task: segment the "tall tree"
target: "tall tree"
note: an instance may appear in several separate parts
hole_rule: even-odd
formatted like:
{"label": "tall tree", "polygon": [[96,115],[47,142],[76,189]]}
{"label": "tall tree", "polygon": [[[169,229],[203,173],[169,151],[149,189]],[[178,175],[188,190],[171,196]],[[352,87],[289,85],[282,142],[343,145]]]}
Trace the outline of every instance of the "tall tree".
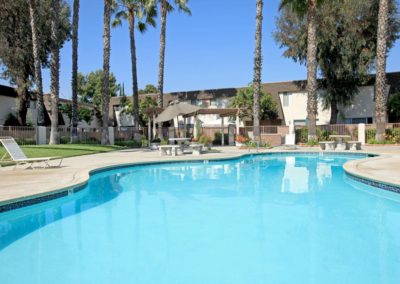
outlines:
{"label": "tall tree", "polygon": [[[248,87],[243,89],[239,89],[236,94],[232,101],[230,102],[230,106],[239,109],[240,113],[239,114],[241,118],[253,118],[254,96],[254,90],[253,85],[249,85]],[[273,99],[271,95],[260,91],[259,99],[260,101],[259,106],[260,110],[259,114],[261,119],[270,120],[275,120],[278,116],[276,103]]]}
{"label": "tall tree", "polygon": [[[89,73],[85,75],[78,72],[77,80],[78,84],[77,85],[78,101],[82,103],[86,103],[93,104],[97,109],[101,109],[102,97],[102,89],[103,77],[104,75],[102,70],[97,70]],[[120,86],[117,82],[115,75],[110,71],[109,78],[109,96],[112,97],[117,96],[120,89]],[[79,106],[78,109],[79,112]]]}
{"label": "tall tree", "polygon": [[104,23],[103,30],[104,28],[103,42],[103,69],[102,92],[102,131],[101,144],[105,145],[109,144],[109,134],[108,130],[109,118],[109,100],[110,96],[109,92],[110,54],[110,25],[112,5],[112,0],[104,0]]}
{"label": "tall tree", "polygon": [[[307,114],[308,136],[309,140],[316,140],[316,122],[318,106],[317,101],[317,27],[316,16],[317,10],[317,0],[282,0],[279,8],[289,7],[301,16],[307,15]],[[318,1],[322,3],[322,0]]]}
{"label": "tall tree", "polygon": [[73,5],[72,33],[72,78],[71,82],[72,88],[72,117],[71,142],[76,142],[78,139],[77,131],[78,121],[78,77],[78,37],[79,15],[79,0],[74,0]]}
{"label": "tall tree", "polygon": [[135,124],[137,127],[140,121],[139,116],[139,94],[138,89],[137,66],[136,48],[135,39],[135,26],[142,33],[146,31],[148,25],[155,27],[156,9],[153,0],[119,0],[118,10],[115,15],[115,19],[112,26],[118,26],[122,24],[122,20],[127,20],[129,24],[130,51],[131,55],[131,68],[132,82],[133,104],[133,113]]}
{"label": "tall tree", "polygon": [[386,92],[387,88],[386,75],[386,62],[387,46],[389,9],[388,0],[379,0],[378,28],[377,31],[377,50],[376,71],[375,94],[375,111],[376,135],[375,139],[378,141],[385,141],[385,131],[386,123],[387,109],[386,102],[387,104]]}
{"label": "tall tree", "polygon": [[[376,57],[376,32],[378,25],[376,20],[378,16],[378,0],[340,0],[335,1],[325,1],[318,7],[317,14],[317,57],[320,73],[324,79],[320,81],[320,86],[324,91],[319,98],[325,109],[330,108],[331,112],[330,124],[335,124],[339,113],[338,106],[345,106],[351,104],[353,98],[358,92],[358,87],[366,83],[370,78],[369,74]],[[285,50],[283,55],[301,63],[306,63],[307,57],[307,21],[289,8],[285,7],[282,11],[277,21],[277,30],[275,38]],[[396,6],[394,1],[390,0],[390,9],[388,37],[388,48],[390,48],[398,37],[400,24]]]}
{"label": "tall tree", "polygon": [[253,129],[254,139],[259,142],[261,137],[260,134],[260,104],[261,82],[262,60],[262,33],[263,11],[263,0],[256,0],[256,23],[255,42],[254,67],[254,75],[253,82],[254,94],[253,98],[254,102],[253,109]]}
{"label": "tall tree", "polygon": [[316,131],[316,120],[318,107],[317,102],[317,52],[316,29],[316,0],[308,0],[307,19],[308,30],[307,43],[307,108],[308,134],[308,140],[314,140],[317,138]]}
{"label": "tall tree", "polygon": [[[163,107],[163,100],[164,78],[164,68],[165,58],[166,36],[167,14],[173,11],[174,7],[171,1],[163,0],[157,0],[160,2],[161,10],[161,21],[160,44],[159,64],[158,77],[158,107]],[[190,15],[191,13],[190,9],[186,6],[189,0],[173,0],[173,3],[175,3],[179,11],[182,11]]]}
{"label": "tall tree", "polygon": [[58,118],[59,112],[59,82],[60,60],[60,42],[59,38],[60,28],[59,24],[60,12],[60,0],[51,0],[51,32],[52,46],[51,67],[50,65],[51,71],[51,126],[50,139],[49,144],[59,144],[59,131],[58,133],[59,122]]}
{"label": "tall tree", "polygon": [[41,68],[40,51],[41,47],[37,29],[37,13],[35,0],[29,0],[30,23],[31,25],[32,41],[34,64],[34,77],[36,86],[37,112],[37,126],[45,126],[45,109],[43,96],[42,75]]}
{"label": "tall tree", "polygon": [[[12,85],[16,85],[18,94],[17,117],[20,125],[26,125],[27,107],[28,98],[30,97],[29,92],[34,74],[34,68],[31,21],[29,7],[26,0],[15,0],[11,1],[5,0],[0,0],[0,53],[1,77],[8,80]],[[35,7],[38,15],[37,22],[39,33],[41,65],[45,68],[49,66],[49,57],[51,45],[51,20],[48,16],[51,4],[51,0],[43,0]],[[68,39],[70,26],[69,21],[69,9],[66,3],[62,1],[62,12],[59,19],[61,28],[59,36],[62,42]]]}

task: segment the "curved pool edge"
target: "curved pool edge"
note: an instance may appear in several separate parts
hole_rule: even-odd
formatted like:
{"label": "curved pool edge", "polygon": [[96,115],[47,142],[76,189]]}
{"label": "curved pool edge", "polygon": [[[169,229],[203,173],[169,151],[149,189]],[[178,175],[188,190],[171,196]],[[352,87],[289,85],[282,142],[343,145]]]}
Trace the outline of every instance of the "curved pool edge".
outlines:
{"label": "curved pool edge", "polygon": [[91,176],[97,173],[115,169],[135,166],[160,164],[181,163],[186,163],[190,162],[197,163],[201,162],[233,160],[248,156],[260,155],[299,154],[339,155],[364,156],[364,159],[359,159],[347,162],[343,166],[345,172],[349,177],[364,183],[375,183],[381,185],[379,188],[386,189],[387,186],[397,188],[396,192],[400,193],[400,184],[392,184],[385,181],[371,178],[358,173],[345,165],[354,161],[365,161],[371,159],[390,157],[390,155],[381,155],[376,153],[366,152],[346,152],[342,151],[338,152],[330,152],[299,150],[294,151],[267,151],[239,153],[223,157],[201,157],[182,159],[176,159],[147,161],[123,163],[100,166],[83,170],[85,173],[75,182],[67,186],[63,187],[37,194],[30,194],[16,198],[5,200],[0,202],[0,213],[40,203],[74,194],[84,189],[88,183]]}
{"label": "curved pool edge", "polygon": [[343,164],[343,168],[347,176],[352,179],[365,184],[373,186],[380,189],[389,191],[397,193],[400,193],[400,182],[397,182],[386,177],[376,176],[372,176],[366,172],[364,172],[359,168],[362,164],[373,161],[381,161],[393,159],[393,155],[385,154],[374,154],[374,157],[369,157],[365,159],[360,159],[348,161]]}

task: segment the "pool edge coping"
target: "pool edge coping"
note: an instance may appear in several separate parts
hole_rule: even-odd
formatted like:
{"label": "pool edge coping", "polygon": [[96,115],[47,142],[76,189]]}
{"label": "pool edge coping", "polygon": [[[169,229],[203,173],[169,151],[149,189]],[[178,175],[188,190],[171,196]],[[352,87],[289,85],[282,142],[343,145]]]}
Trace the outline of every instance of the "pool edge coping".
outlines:
{"label": "pool edge coping", "polygon": [[400,194],[400,184],[393,183],[383,180],[375,179],[361,174],[351,169],[351,164],[349,163],[356,162],[360,163],[372,159],[379,159],[390,158],[391,155],[366,152],[346,152],[342,151],[338,152],[334,151],[313,151],[301,150],[291,151],[288,150],[284,151],[271,151],[251,152],[235,154],[227,157],[200,158],[194,159],[183,159],[161,160],[126,163],[102,166],[85,170],[86,172],[82,178],[82,180],[74,184],[40,193],[22,196],[21,197],[0,201],[0,213],[32,205],[67,196],[78,192],[84,189],[92,175],[105,171],[134,166],[175,163],[195,162],[216,161],[222,161],[239,159],[247,156],[271,154],[309,154],[346,155],[365,156],[364,158],[348,161],[342,166],[346,175],[350,178],[366,184],[372,185],[381,189],[392,191]]}

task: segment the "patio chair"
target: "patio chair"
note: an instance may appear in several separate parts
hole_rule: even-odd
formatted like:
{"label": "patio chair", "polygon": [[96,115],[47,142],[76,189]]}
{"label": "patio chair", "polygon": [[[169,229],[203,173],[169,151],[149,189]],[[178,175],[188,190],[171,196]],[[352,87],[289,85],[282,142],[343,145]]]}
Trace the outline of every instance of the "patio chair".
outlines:
{"label": "patio chair", "polygon": [[15,163],[16,163],[14,169],[19,165],[28,164],[27,170],[29,168],[33,169],[33,163],[44,163],[44,168],[48,168],[52,167],[49,162],[50,160],[54,160],[59,159],[59,164],[53,167],[60,167],[63,160],[63,157],[51,157],[31,158],[27,158],[26,156],[20,147],[16,142],[13,137],[0,137],[0,141],[5,148],[6,152],[0,160],[0,161],[4,161],[4,159],[8,154]]}

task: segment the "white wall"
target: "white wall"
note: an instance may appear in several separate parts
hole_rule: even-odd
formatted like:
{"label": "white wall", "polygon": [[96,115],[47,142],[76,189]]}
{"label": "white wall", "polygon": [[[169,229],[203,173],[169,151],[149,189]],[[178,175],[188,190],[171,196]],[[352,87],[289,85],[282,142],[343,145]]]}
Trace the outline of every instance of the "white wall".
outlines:
{"label": "white wall", "polygon": [[[343,107],[339,106],[339,114],[338,123],[343,123],[350,118],[359,118],[374,117],[375,106],[374,97],[374,86],[367,86],[363,87],[360,87],[357,95],[355,95],[351,105]],[[307,104],[307,93],[303,92],[289,92],[289,106],[284,106],[283,101],[284,93],[279,94],[285,118],[286,125],[295,120],[305,120],[307,116],[306,106]],[[330,109],[324,110],[319,98],[317,122],[318,125],[329,124],[330,118]],[[319,95],[323,94],[323,91],[318,91]]]}
{"label": "white wall", "polygon": [[[280,93],[279,95],[285,119],[285,124],[288,125],[293,124],[294,121],[306,120],[307,114],[307,92],[287,92],[289,98],[289,102],[288,106],[285,106],[283,101],[284,94]],[[321,102],[319,99],[318,103],[318,107],[317,124],[320,125],[324,124],[328,124],[330,119],[330,110],[324,110]],[[322,93],[319,90],[318,94]]]}

